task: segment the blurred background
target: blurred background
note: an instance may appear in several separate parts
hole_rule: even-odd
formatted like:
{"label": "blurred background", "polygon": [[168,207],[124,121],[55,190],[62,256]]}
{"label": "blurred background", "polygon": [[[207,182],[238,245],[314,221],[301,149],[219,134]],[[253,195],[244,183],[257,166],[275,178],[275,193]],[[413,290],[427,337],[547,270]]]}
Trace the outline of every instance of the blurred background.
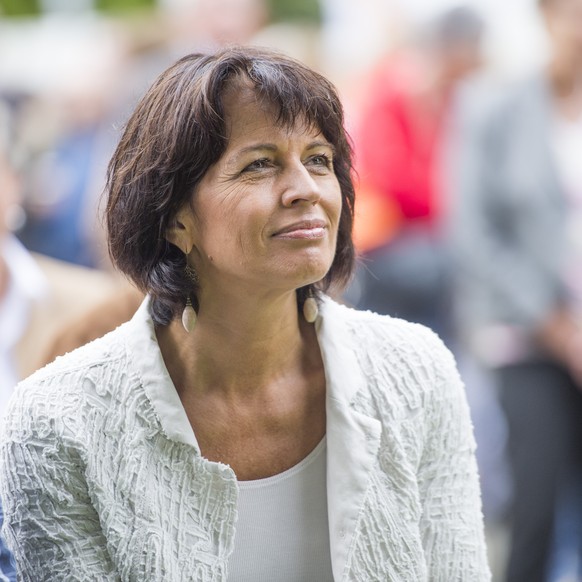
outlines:
{"label": "blurred background", "polygon": [[[471,263],[455,246],[468,250],[479,241],[450,235],[473,222],[457,217],[456,204],[480,177],[464,175],[475,167],[483,125],[489,110],[515,86],[549,67],[557,25],[549,28],[545,4],[575,6],[572,37],[582,39],[580,0],[551,0],[539,3],[535,0],[475,0],[463,3],[448,0],[111,0],[0,0],[0,408],[4,404],[15,381],[42,363],[107,327],[82,315],[89,309],[104,313],[98,302],[112,295],[123,308],[111,319],[128,317],[139,300],[110,270],[99,213],[107,163],[130,111],[155,77],[181,55],[234,43],[250,43],[278,48],[319,70],[335,82],[345,103],[348,129],[354,140],[357,175],[356,243],[362,258],[354,282],[342,299],[348,303],[424,323],[436,330],[456,354],[466,384],[476,432],[491,567],[496,581],[538,580],[506,574],[512,538],[515,547],[514,500],[524,494],[514,483],[508,451],[508,418],[499,398],[498,359],[482,355],[502,336],[478,333],[467,322],[463,261]],[[545,563],[535,566],[539,580],[570,582],[582,579],[580,562],[581,488],[571,486],[549,503],[552,520],[540,526],[547,539],[540,547],[525,542],[525,554],[546,553]],[[582,111],[574,101],[570,118],[575,128],[568,139],[568,171],[582,199],[582,131]],[[59,267],[60,293],[70,295],[55,308],[51,279],[44,266],[44,260]],[[32,312],[44,303],[46,312],[31,341]],[[90,333],[77,327],[81,315],[94,326]],[[575,59],[581,71],[582,43]],[[537,163],[525,159],[526,171]]]}

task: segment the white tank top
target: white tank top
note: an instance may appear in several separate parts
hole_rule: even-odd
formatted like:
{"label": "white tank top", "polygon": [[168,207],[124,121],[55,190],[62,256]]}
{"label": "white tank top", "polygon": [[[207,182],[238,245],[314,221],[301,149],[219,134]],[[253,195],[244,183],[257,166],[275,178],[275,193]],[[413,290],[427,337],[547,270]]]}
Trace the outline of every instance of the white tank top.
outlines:
{"label": "white tank top", "polygon": [[234,550],[229,561],[228,582],[303,582],[308,581],[333,582],[330,553],[326,485],[326,443],[325,437],[314,450],[298,464],[284,472],[265,479],[239,482],[238,518],[234,543]]}

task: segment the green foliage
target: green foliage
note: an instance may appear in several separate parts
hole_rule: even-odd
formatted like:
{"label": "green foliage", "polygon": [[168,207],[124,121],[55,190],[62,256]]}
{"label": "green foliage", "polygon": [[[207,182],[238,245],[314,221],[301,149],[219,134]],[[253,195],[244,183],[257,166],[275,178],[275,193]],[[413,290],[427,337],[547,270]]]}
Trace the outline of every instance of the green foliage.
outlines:
{"label": "green foliage", "polygon": [[[9,17],[17,17],[36,16],[41,13],[40,0],[0,0],[0,16]],[[95,7],[100,11],[105,12],[129,12],[133,10],[148,10],[154,8],[156,4],[156,0],[94,0]]]}
{"label": "green foliage", "polygon": [[[272,16],[273,21],[279,22],[284,21],[301,21],[315,23],[319,23],[321,18],[318,0],[267,0]],[[135,10],[153,9],[156,4],[156,0],[95,0],[95,5],[98,10],[106,12],[127,12]],[[0,16],[33,16],[40,14],[40,0],[0,0]]]}
{"label": "green foliage", "polygon": [[0,0],[0,16],[31,16],[38,15],[40,11],[39,0]]}
{"label": "green foliage", "polygon": [[298,21],[314,23],[319,23],[321,19],[320,9],[318,0],[268,0],[273,21],[277,22],[286,21]]}
{"label": "green foliage", "polygon": [[141,10],[154,8],[156,3],[155,0],[96,0],[95,3],[97,9],[106,12],[128,12],[132,10]]}

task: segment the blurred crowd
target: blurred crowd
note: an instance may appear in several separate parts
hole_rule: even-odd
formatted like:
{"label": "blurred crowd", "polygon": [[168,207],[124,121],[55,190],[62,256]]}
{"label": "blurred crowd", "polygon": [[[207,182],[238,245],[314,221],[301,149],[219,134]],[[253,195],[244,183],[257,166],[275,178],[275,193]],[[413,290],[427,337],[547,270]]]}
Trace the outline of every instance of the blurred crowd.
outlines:
{"label": "blurred crowd", "polygon": [[[93,2],[42,2],[43,15],[26,18],[2,17],[0,1],[0,418],[15,382],[57,356],[108,331],[131,316],[142,296],[110,269],[100,212],[107,164],[127,115],[155,76],[181,55],[234,43],[271,45],[319,69],[337,84],[343,96],[355,154],[357,197],[355,238],[361,259],[354,280],[342,299],[349,304],[422,323],[436,330],[455,353],[467,388],[476,433],[491,565],[495,580],[513,582],[570,582],[582,580],[582,0],[529,0],[523,30],[511,29],[513,44],[500,42],[517,5],[492,13],[494,1],[461,3],[384,0],[315,0],[312,20],[276,20],[275,3],[264,0],[160,0],[150,9],[115,17],[94,11]],[[0,542],[0,576],[14,577]]]}

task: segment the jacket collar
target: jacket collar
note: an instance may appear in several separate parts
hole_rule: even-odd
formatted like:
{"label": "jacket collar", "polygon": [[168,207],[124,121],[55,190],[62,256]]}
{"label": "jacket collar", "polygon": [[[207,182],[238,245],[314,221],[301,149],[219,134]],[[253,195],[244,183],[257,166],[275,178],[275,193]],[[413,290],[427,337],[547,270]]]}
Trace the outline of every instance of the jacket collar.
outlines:
{"label": "jacket collar", "polygon": [[200,453],[199,447],[194,434],[193,430],[179,396],[167,369],[156,337],[154,324],[150,314],[151,297],[147,295],[130,322],[129,333],[126,334],[130,360],[140,362],[135,368],[140,378],[141,384],[153,408],[164,434],[171,440],[191,446]]}
{"label": "jacket collar", "polygon": [[366,380],[355,354],[354,346],[346,320],[347,309],[326,298],[321,304],[319,317],[315,324],[325,369],[327,384],[326,411],[327,417],[327,493],[331,556],[334,579],[338,582],[345,579],[359,513],[364,501],[370,472],[376,460],[380,444],[381,425],[379,421],[355,410],[352,406],[352,401],[357,392],[365,386]]}

